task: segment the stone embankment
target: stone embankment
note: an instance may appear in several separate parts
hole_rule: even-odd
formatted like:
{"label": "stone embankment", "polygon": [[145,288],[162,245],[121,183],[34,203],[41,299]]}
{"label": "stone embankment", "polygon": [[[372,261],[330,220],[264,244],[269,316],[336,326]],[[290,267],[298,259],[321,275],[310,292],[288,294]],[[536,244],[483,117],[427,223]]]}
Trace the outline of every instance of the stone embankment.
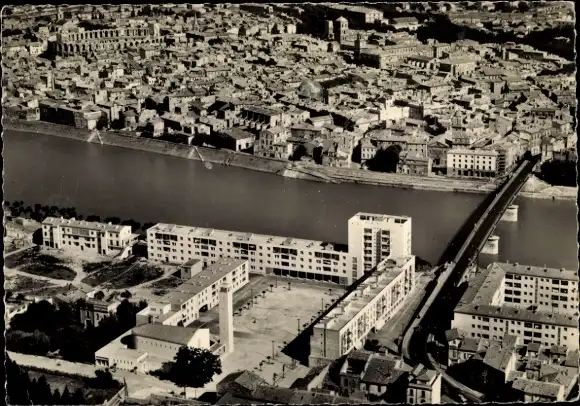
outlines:
{"label": "stone embankment", "polygon": [[[81,141],[163,154],[186,159],[199,160],[205,163],[220,164],[275,174],[291,178],[330,183],[351,183],[421,190],[429,190],[462,193],[478,193],[485,194],[497,188],[497,184],[479,180],[453,179],[438,176],[426,177],[374,172],[351,168],[323,167],[305,163],[291,163],[284,160],[260,157],[242,153],[233,153],[232,151],[178,144],[151,138],[143,138],[132,132],[101,132],[99,137],[91,136],[92,131],[44,122],[34,122],[10,119],[3,119],[4,130],[19,131],[57,136]],[[577,198],[577,188],[556,187],[545,184],[539,185],[537,178],[531,178],[520,194],[521,196],[535,198],[572,200]]]}

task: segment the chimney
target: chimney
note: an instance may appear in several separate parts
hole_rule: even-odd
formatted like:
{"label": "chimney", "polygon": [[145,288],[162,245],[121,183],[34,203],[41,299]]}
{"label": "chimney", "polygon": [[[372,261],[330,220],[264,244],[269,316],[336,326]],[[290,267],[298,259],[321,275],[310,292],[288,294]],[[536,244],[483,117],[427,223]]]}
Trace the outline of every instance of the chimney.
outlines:
{"label": "chimney", "polygon": [[228,283],[224,283],[220,288],[219,299],[219,319],[220,339],[220,343],[225,344],[225,353],[232,353],[234,350],[234,343],[233,310],[233,296],[232,298],[233,291]]}

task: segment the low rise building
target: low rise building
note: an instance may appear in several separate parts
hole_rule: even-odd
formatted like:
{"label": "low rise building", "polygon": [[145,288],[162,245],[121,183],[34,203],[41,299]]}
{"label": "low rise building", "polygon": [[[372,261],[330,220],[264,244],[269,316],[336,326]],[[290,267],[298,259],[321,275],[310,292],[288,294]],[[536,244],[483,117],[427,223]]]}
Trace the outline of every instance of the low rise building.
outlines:
{"label": "low rise building", "polygon": [[98,367],[123,369],[133,371],[146,372],[159,369],[164,363],[172,361],[181,347],[185,346],[193,348],[211,349],[209,329],[204,328],[200,329],[189,328],[159,324],[145,324],[133,328],[99,350],[95,354],[95,365]]}
{"label": "low rise building", "polygon": [[242,151],[247,150],[254,145],[255,137],[252,133],[239,128],[231,128],[222,131],[218,133],[216,142],[219,147],[224,148],[235,151]]}
{"label": "low rise building", "polygon": [[116,301],[110,303],[105,301],[93,299],[89,299],[84,303],[80,306],[80,320],[82,324],[88,327],[90,325],[94,327],[97,327],[101,321],[103,319],[107,317],[116,310],[120,303],[121,302]]}
{"label": "low rise building", "polygon": [[473,149],[474,150],[456,148],[447,151],[447,176],[464,177],[494,178],[498,173],[498,152],[493,150]]}
{"label": "low rise building", "polygon": [[222,285],[228,283],[234,293],[249,282],[248,261],[224,257],[218,258],[216,262],[206,268],[202,268],[202,262],[196,262],[194,267],[190,268],[189,272],[191,276],[188,280],[157,300],[150,302],[148,306],[137,314],[137,325],[152,323],[159,323],[165,325],[177,325],[186,326],[198,319],[201,313],[209,310],[219,304],[219,292]]}
{"label": "low rise building", "polygon": [[42,229],[43,245],[46,247],[74,251],[85,251],[107,256],[119,254],[120,252],[129,247],[135,240],[137,236],[132,233],[131,226],[126,226],[84,221],[74,219],[65,219],[61,218],[47,217],[42,224]]}
{"label": "low rise building", "polygon": [[282,159],[288,159],[292,152],[291,147],[286,141],[291,135],[291,130],[281,127],[274,127],[261,131],[260,134],[259,139],[255,145],[254,150],[254,155],[258,156]]}
{"label": "low rise building", "polygon": [[52,100],[45,100],[40,102],[39,103],[39,108],[40,120],[60,124],[93,130],[97,127],[97,124],[103,113],[98,108],[89,106],[81,107],[75,107],[66,105],[63,103]]}

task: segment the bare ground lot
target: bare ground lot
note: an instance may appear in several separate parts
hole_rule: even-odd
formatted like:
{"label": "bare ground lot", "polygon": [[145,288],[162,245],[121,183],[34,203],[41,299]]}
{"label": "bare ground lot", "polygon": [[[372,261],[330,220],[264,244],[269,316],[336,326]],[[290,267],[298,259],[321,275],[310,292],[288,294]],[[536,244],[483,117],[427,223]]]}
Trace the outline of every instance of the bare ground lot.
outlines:
{"label": "bare ground lot", "polygon": [[[288,387],[297,379],[304,376],[308,368],[301,366],[293,367],[291,358],[281,353],[281,349],[298,335],[298,326],[302,329],[305,324],[310,322],[324,304],[329,304],[343,294],[344,288],[338,285],[280,278],[252,275],[249,283],[234,294],[234,352],[226,356],[222,363],[223,374],[214,378],[213,383],[219,382],[225,375],[238,370],[247,369],[259,374],[262,378],[271,383],[275,373],[280,378],[284,364],[286,376],[283,382],[276,379],[276,385]],[[212,335],[219,335],[219,323],[218,306],[203,315],[188,327],[202,327],[209,328]],[[287,282],[291,282],[290,290]]]}
{"label": "bare ground lot", "polygon": [[130,258],[118,261],[104,261],[96,263],[88,263],[83,266],[83,271],[88,274],[81,282],[94,287],[101,286],[104,288],[123,289],[135,286],[152,281],[163,276],[164,272],[161,267],[149,264],[146,260],[135,257]]}
{"label": "bare ground lot", "polygon": [[34,379],[39,379],[43,374],[53,391],[58,389],[61,394],[67,386],[69,391],[69,392],[73,393],[80,388],[83,392],[88,403],[92,405],[101,404],[118,392],[118,389],[98,389],[92,388],[87,385],[87,378],[80,376],[77,377],[73,376],[61,375],[57,373],[49,373],[26,368],[23,369],[26,369],[31,380]]}
{"label": "bare ground lot", "polygon": [[152,283],[148,286],[151,290],[154,295],[158,296],[162,296],[178,286],[184,283],[183,279],[173,276],[168,276],[170,277],[160,279]]}
{"label": "bare ground lot", "polygon": [[31,274],[55,279],[68,280],[74,280],[77,274],[69,265],[66,261],[43,252],[40,247],[33,247],[11,255],[5,258],[5,267],[15,269],[19,271]]}
{"label": "bare ground lot", "polygon": [[4,286],[5,290],[10,291],[16,293],[20,293],[25,294],[31,292],[36,291],[47,288],[52,286],[50,282],[46,280],[41,280],[26,276],[15,274],[17,275],[5,275],[4,280]]}

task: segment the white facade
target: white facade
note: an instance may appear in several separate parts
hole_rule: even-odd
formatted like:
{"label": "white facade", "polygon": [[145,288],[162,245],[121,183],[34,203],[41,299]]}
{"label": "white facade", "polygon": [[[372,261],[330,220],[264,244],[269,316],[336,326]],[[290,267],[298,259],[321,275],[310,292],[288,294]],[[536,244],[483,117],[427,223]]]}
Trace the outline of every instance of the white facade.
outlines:
{"label": "white facade", "polygon": [[447,172],[448,176],[481,177],[490,178],[495,177],[498,171],[498,152],[494,151],[478,149],[473,150],[461,149],[452,149],[447,152]]}
{"label": "white facade", "polygon": [[200,311],[206,311],[218,305],[220,298],[219,292],[223,285],[228,284],[232,293],[238,290],[249,282],[248,261],[229,258],[218,258],[216,262],[194,275],[187,281],[156,301],[151,303],[137,314],[137,325],[149,323],[158,323],[166,325],[181,325],[186,326],[199,318]]}
{"label": "white facade", "polygon": [[158,224],[147,230],[148,255],[150,260],[171,263],[182,263],[191,259],[201,259],[206,265],[214,263],[221,257],[235,258],[249,261],[249,272],[259,274],[271,274],[305,279],[330,281],[345,285],[351,284],[356,275],[350,272],[350,259],[345,247],[342,251],[338,245],[317,241],[219,230],[166,224]]}
{"label": "white facade", "polygon": [[352,268],[353,276],[359,277],[385,259],[390,256],[405,257],[412,255],[411,248],[411,240],[412,222],[410,217],[382,215],[366,213],[358,213],[349,220],[348,227],[348,251],[352,259]]}
{"label": "white facade", "polygon": [[90,222],[71,219],[67,219],[48,217],[43,221],[42,225],[43,245],[47,247],[75,251],[85,251],[102,255],[112,255],[120,252],[133,241],[133,234],[130,226],[115,225],[95,222]]}
{"label": "white facade", "polygon": [[259,140],[256,141],[254,148],[255,149],[254,154],[258,156],[282,159],[288,159],[292,152],[291,146],[286,142],[291,134],[289,129],[280,127],[275,127],[273,128],[267,129],[260,132]]}
{"label": "white facade", "polygon": [[579,349],[578,308],[578,276],[571,271],[538,267],[525,266],[516,264],[494,263],[478,278],[474,278],[473,283],[455,309],[452,326],[466,333],[466,337],[476,337],[500,340],[507,334],[522,336],[524,345],[535,341],[545,346],[565,346],[573,351]]}
{"label": "white facade", "polygon": [[310,340],[311,350],[310,356],[314,363],[316,359],[336,359],[348,353],[352,350],[362,348],[369,333],[374,328],[378,330],[394,315],[401,309],[415,284],[415,256],[392,257],[381,262],[373,273],[345,298],[341,302],[339,306],[332,310],[315,326]]}

